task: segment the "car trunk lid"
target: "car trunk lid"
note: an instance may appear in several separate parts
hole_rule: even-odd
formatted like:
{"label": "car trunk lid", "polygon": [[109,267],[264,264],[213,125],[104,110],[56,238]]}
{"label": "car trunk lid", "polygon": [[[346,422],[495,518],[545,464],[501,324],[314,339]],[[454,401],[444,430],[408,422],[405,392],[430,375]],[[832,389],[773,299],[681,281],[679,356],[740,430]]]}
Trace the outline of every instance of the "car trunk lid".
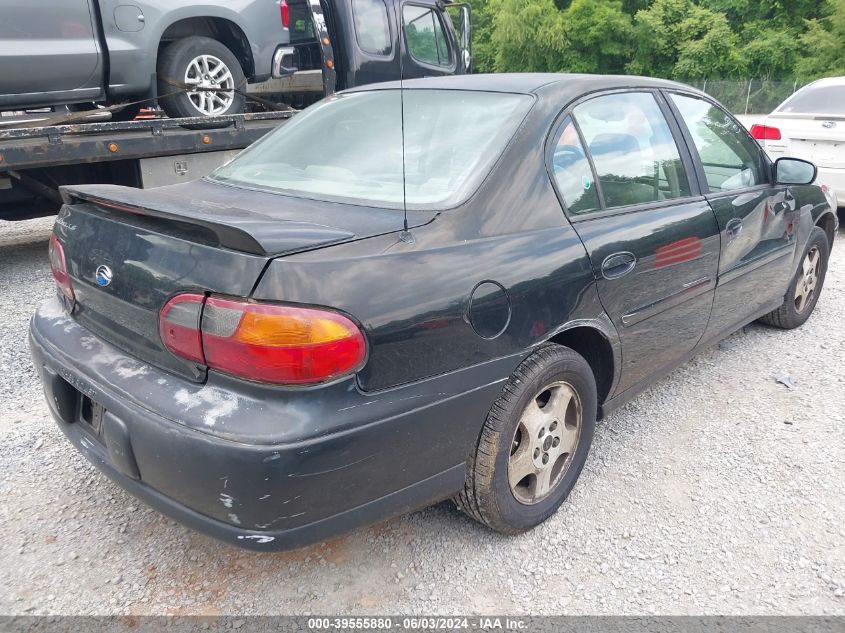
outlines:
{"label": "car trunk lid", "polygon": [[[205,183],[191,183],[147,191],[113,186],[83,186],[62,188],[65,203],[54,229],[63,247],[75,294],[74,317],[91,332],[144,361],[198,382],[205,379],[205,366],[171,355],[159,336],[159,312],[172,295],[184,292],[212,293],[240,297],[250,296],[268,262],[273,258],[401,230],[403,217],[395,211],[323,203]],[[417,224],[429,219],[418,213]]]}

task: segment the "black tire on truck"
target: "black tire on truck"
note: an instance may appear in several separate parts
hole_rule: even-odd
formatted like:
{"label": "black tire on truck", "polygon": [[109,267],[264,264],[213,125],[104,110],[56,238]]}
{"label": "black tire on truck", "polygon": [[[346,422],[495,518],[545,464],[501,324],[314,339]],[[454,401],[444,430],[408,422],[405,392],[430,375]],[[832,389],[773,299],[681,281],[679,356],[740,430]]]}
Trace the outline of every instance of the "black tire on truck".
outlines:
{"label": "black tire on truck", "polygon": [[[243,113],[246,99],[240,94],[225,89],[230,88],[245,92],[246,80],[243,70],[235,55],[223,44],[209,37],[193,36],[171,42],[163,50],[157,63],[159,103],[169,117],[176,118],[226,115]],[[191,86],[210,89],[206,90],[179,90]]]}

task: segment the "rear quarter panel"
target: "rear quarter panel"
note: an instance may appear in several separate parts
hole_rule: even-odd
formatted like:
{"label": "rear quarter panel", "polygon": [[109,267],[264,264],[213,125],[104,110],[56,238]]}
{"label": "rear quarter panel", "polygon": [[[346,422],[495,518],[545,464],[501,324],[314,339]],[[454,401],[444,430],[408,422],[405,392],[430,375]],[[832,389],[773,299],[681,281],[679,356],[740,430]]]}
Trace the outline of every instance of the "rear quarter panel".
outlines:
{"label": "rear quarter panel", "polygon": [[[511,371],[532,348],[574,323],[606,323],[585,248],[563,213],[548,176],[540,149],[556,109],[552,105],[547,113],[534,112],[475,195],[461,206],[441,213],[429,224],[412,230],[414,244],[399,240],[403,212],[397,211],[397,233],[274,260],[255,289],[255,299],[326,305],[348,312],[362,324],[369,342],[369,360],[358,377],[363,390],[379,390],[502,357],[513,357]],[[474,288],[483,282],[495,282],[505,290],[510,314],[499,336],[481,337],[470,322],[476,305],[495,311],[498,306],[471,303]]]}
{"label": "rear quarter panel", "polygon": [[812,231],[825,214],[835,214],[835,210],[831,209],[825,196],[818,185],[791,186],[790,190],[795,199],[796,205],[800,212],[797,226],[795,227],[796,237],[796,248],[792,270],[796,271]]}

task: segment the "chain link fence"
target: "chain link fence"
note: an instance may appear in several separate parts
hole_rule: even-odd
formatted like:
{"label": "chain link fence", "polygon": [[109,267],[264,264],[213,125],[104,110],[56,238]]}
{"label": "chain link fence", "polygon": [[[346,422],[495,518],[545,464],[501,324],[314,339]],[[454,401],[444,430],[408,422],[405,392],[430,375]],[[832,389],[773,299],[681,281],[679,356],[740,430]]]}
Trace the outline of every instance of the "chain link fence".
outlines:
{"label": "chain link fence", "polygon": [[686,83],[703,91],[722,103],[735,114],[768,114],[793,93],[805,84],[797,80],[767,80],[755,79],[733,80],[706,80],[686,81]]}

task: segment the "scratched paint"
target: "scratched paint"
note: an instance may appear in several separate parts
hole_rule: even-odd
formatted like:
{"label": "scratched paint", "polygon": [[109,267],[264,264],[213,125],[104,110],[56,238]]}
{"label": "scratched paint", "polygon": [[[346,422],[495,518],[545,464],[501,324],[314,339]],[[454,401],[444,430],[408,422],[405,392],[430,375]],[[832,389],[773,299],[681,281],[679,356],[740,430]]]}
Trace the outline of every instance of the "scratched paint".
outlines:
{"label": "scratched paint", "polygon": [[178,390],[174,397],[177,403],[187,411],[197,408],[202,409],[203,423],[209,427],[213,427],[223,418],[229,417],[238,410],[239,402],[238,397],[228,392],[208,386],[204,387],[198,391],[193,393],[184,388]]}
{"label": "scratched paint", "polygon": [[275,540],[275,537],[266,535],[237,535],[238,540],[252,540],[260,544],[266,544],[271,542]]}

